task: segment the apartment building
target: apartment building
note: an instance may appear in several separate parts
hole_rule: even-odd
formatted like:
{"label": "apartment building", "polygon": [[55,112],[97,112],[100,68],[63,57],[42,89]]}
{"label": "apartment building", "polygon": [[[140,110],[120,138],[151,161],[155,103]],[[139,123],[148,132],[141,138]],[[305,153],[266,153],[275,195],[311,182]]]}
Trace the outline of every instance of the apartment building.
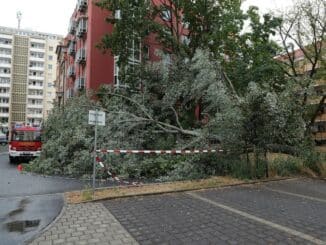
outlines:
{"label": "apartment building", "polygon": [[44,118],[46,118],[53,105],[53,101],[55,97],[55,90],[54,83],[56,76],[56,55],[55,50],[62,37],[57,35],[5,27],[0,27],[0,125],[7,128],[11,123],[16,121],[36,124],[40,124]]}
{"label": "apartment building", "polygon": [[[314,123],[312,127],[312,137],[319,149],[326,152],[326,100],[323,101],[322,99],[326,94],[326,89],[325,64],[322,64],[322,62],[318,62],[315,67],[316,71],[314,75],[314,91],[311,91],[311,94],[309,95],[308,102],[310,106],[316,109],[321,102],[322,104],[321,109],[317,111],[317,113],[314,118]],[[296,49],[293,53],[289,54],[293,57],[293,65],[297,76],[309,75],[312,70],[312,64],[307,59],[301,49]],[[289,62],[289,59],[287,55],[281,55],[275,58],[283,62]],[[325,60],[325,46],[322,53],[323,55],[322,59]]]}
{"label": "apartment building", "polygon": [[[69,98],[75,96],[83,89],[96,91],[102,85],[113,85],[117,87],[123,87],[124,85],[119,77],[118,57],[114,57],[109,53],[104,53],[95,46],[100,43],[103,36],[113,31],[114,26],[106,21],[107,16],[117,19],[121,18],[120,12],[112,13],[101,9],[94,4],[94,1],[86,0],[78,0],[70,21],[67,35],[62,43],[56,49],[58,69],[56,83],[56,87],[59,95],[57,98],[58,102],[62,103]],[[155,34],[150,34],[142,44],[132,39],[130,50],[133,55],[129,59],[130,64],[135,64],[141,62],[142,57],[146,56],[146,60],[152,61],[156,61],[160,59],[157,55],[157,50],[163,47],[156,41]],[[158,23],[167,24],[172,16],[167,10],[162,15],[162,17],[157,19]],[[163,4],[163,0],[154,0],[151,4],[158,5]]]}
{"label": "apartment building", "polygon": [[111,31],[113,27],[105,21],[108,13],[102,10],[91,1],[83,0],[78,0],[70,21],[67,35],[62,42],[58,45],[56,50],[57,58],[57,74],[56,85],[58,97],[58,101],[64,101],[78,94],[82,89],[95,90],[102,84],[113,84],[114,57],[103,53],[95,47],[100,41],[104,34]]}

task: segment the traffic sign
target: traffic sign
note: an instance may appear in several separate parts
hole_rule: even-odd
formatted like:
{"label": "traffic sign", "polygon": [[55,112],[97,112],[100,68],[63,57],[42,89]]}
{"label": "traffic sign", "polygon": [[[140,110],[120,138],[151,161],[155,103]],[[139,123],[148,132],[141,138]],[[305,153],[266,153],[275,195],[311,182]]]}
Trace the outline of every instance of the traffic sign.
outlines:
{"label": "traffic sign", "polygon": [[96,125],[105,126],[105,112],[101,111],[99,111],[89,110],[89,117],[88,124],[92,125]]}

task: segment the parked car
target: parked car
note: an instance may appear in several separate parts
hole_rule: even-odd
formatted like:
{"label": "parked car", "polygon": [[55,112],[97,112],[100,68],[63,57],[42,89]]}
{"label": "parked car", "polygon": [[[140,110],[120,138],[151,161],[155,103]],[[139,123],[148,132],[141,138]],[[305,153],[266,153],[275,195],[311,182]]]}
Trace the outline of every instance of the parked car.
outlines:
{"label": "parked car", "polygon": [[1,132],[0,133],[0,144],[7,144],[8,142],[7,135]]}

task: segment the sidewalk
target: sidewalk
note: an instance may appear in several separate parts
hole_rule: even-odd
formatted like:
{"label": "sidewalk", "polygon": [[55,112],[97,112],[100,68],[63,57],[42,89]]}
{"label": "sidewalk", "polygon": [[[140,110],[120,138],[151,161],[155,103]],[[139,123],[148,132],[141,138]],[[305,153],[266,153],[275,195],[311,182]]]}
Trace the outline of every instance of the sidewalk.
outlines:
{"label": "sidewalk", "polygon": [[62,215],[53,226],[39,237],[33,241],[30,245],[43,245],[62,244],[66,245],[81,244],[101,244],[124,245],[138,244],[113,216],[101,203],[84,203],[86,204],[66,205]]}

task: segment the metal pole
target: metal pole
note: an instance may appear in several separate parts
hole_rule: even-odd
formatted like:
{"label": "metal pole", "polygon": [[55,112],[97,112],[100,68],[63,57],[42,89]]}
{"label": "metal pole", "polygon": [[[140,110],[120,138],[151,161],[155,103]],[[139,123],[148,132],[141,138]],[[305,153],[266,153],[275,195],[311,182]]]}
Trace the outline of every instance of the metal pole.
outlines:
{"label": "metal pole", "polygon": [[97,132],[98,116],[98,109],[96,109],[95,120],[95,130],[94,147],[94,153],[93,170],[93,197],[95,194],[95,188],[96,172],[96,164],[97,160],[96,162],[97,152],[96,154],[97,146]]}

